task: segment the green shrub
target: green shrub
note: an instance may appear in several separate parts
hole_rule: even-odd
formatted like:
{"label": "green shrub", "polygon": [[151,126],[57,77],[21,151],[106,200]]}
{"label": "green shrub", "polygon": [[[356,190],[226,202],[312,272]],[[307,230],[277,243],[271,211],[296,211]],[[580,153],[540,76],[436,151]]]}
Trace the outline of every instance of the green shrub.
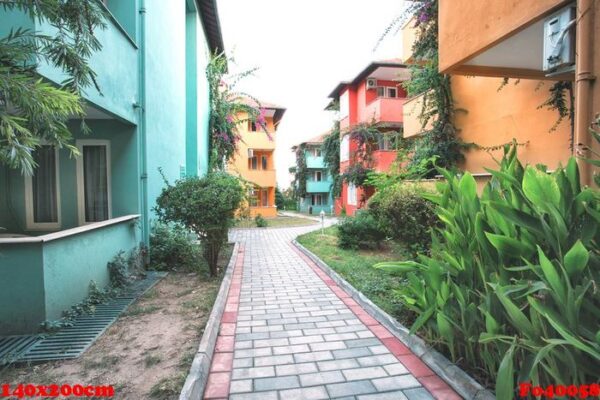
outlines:
{"label": "green shrub", "polygon": [[194,241],[191,232],[179,225],[175,224],[170,225],[158,222],[153,224],[150,239],[150,261],[152,269],[159,270],[180,270],[195,271],[202,262],[201,246]]}
{"label": "green shrub", "polygon": [[406,183],[401,183],[379,190],[369,201],[368,206],[371,213],[387,233],[391,237],[410,247],[420,249],[429,247],[431,240],[431,230],[439,221],[435,212],[435,204],[424,198],[421,194],[424,190],[412,184]]}
{"label": "green shrub", "polygon": [[344,218],[338,225],[338,243],[341,248],[368,249],[378,248],[386,236],[385,233],[376,220],[367,210],[360,211],[353,217]]}
{"label": "green shrub", "polygon": [[262,217],[261,213],[260,215],[259,213],[254,219],[256,226],[260,228],[269,226],[268,225],[268,223],[266,219]]}
{"label": "green shrub", "polygon": [[125,251],[120,251],[114,256],[112,260],[107,263],[107,267],[109,271],[110,283],[113,288],[122,288],[126,286],[130,283],[131,279],[128,266],[131,258],[127,258]]}
{"label": "green shrub", "polygon": [[218,256],[223,245],[227,239],[228,228],[233,224],[235,213],[244,199],[244,189],[239,179],[222,172],[213,172],[202,178],[190,177],[178,181],[173,185],[167,184],[158,198],[155,210],[161,222],[181,224],[196,234],[202,242],[203,255],[208,265],[212,276],[216,276]]}
{"label": "green shrub", "polygon": [[499,171],[491,171],[493,177],[479,197],[474,178],[466,172],[461,178],[441,169],[447,181],[439,186],[439,194],[429,196],[438,206],[438,215],[445,225],[435,233],[430,257],[421,256],[419,262],[382,263],[377,267],[403,274],[410,283],[397,289],[406,304],[419,315],[412,328],[447,350],[453,360],[461,360],[474,371],[485,371],[490,381],[496,382],[496,397],[501,400],[513,398],[515,382],[531,382],[544,386],[552,384],[583,384],[596,381],[600,370],[600,297],[597,284],[600,280],[600,204],[598,191],[581,187],[577,162],[572,158],[565,168],[558,168],[550,175],[543,167],[521,166],[514,147],[506,150]]}

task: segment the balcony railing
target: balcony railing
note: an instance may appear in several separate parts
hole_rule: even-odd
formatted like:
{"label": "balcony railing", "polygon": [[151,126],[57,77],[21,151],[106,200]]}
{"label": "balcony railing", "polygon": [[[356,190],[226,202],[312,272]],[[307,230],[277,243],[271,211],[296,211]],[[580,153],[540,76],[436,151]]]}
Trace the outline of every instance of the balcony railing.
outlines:
{"label": "balcony railing", "polygon": [[404,137],[407,138],[419,135],[425,131],[430,130],[434,121],[432,117],[424,127],[420,119],[421,110],[422,110],[425,93],[412,97],[405,102],[403,109],[403,115]]}
{"label": "balcony railing", "polygon": [[276,187],[276,170],[248,170],[243,173],[244,178],[260,187]]}
{"label": "balcony railing", "polygon": [[314,156],[307,156],[306,159],[307,168],[325,168],[324,161],[322,156],[318,157]]}
{"label": "balcony railing", "polygon": [[369,104],[368,104],[360,117],[360,121],[365,123],[374,122],[378,123],[399,124],[403,123],[403,105],[406,99],[404,98],[378,98]]}
{"label": "balcony railing", "polygon": [[331,182],[329,181],[307,181],[307,192],[310,193],[328,193],[331,187]]}

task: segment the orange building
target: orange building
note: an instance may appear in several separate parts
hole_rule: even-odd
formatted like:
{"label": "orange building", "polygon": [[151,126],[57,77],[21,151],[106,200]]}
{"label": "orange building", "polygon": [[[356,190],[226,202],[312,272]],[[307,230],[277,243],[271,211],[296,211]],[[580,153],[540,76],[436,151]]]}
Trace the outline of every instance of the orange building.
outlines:
{"label": "orange building", "polygon": [[[401,130],[403,123],[403,105],[406,99],[406,92],[401,83],[409,78],[409,72],[405,65],[396,59],[384,61],[373,62],[362,71],[351,81],[339,83],[329,96],[333,101],[339,103],[340,130],[341,134],[340,153],[340,174],[346,171],[352,166],[363,161],[354,157],[360,145],[356,139],[351,138],[352,129],[360,124],[367,124],[376,126],[380,131]],[[343,182],[341,196],[335,200],[335,212],[339,215],[344,209],[347,215],[354,215],[356,210],[366,205],[366,201],[373,194],[372,189],[365,189]],[[382,138],[378,142],[371,144],[376,147],[372,155],[373,161],[372,170],[379,172],[387,171],[392,163],[396,158],[396,151],[392,149],[389,141]]]}
{"label": "orange building", "polygon": [[[544,163],[554,170],[559,164],[565,164],[571,153],[571,125],[568,119],[563,120],[553,131],[552,129],[558,119],[557,111],[539,107],[550,97],[549,89],[553,82],[546,80],[543,75],[523,74],[516,77],[503,86],[504,69],[500,69],[494,77],[488,77],[490,71],[486,68],[470,67],[464,70],[465,75],[451,76],[451,87],[457,113],[454,122],[461,140],[465,143],[474,143],[481,147],[464,151],[465,160],[460,167],[474,175],[481,189],[491,176],[486,168],[496,169],[497,165],[495,159],[502,158],[502,149],[490,149],[515,140],[521,145],[518,151],[522,162],[532,164]],[[415,137],[421,134],[423,129],[419,116],[421,108],[422,96],[416,96],[406,101],[404,108],[404,137]],[[412,63],[411,47],[415,37],[413,21],[409,21],[403,29],[403,57],[406,63]],[[462,14],[458,13],[455,7],[445,6],[446,0],[440,0],[440,24],[448,19],[446,13],[452,12],[453,17],[459,20],[468,14],[465,7]],[[443,40],[440,32],[439,50],[441,66],[450,52],[448,46],[456,49],[460,41]],[[455,24],[456,29],[466,29],[470,31],[470,35],[464,35],[465,39],[464,47],[468,47],[467,37],[475,41],[480,35],[471,29],[471,23],[463,20],[460,24]],[[503,1],[459,2],[463,5],[508,3]],[[536,50],[522,49],[515,53],[519,57]]]}
{"label": "orange building", "polygon": [[[455,75],[457,97],[465,102],[473,102],[473,98],[479,95],[463,88],[476,84],[461,75],[531,79],[542,79],[550,84],[558,80],[573,81],[575,97],[574,142],[584,155],[590,146],[594,146],[589,129],[594,117],[600,110],[600,85],[596,79],[600,74],[600,1],[596,0],[510,0],[439,0],[439,67],[441,72]],[[512,124],[514,134],[530,141],[530,147],[519,153],[528,162],[543,162],[552,166],[568,157],[571,152],[564,150],[570,132],[564,125],[557,133],[546,133],[553,117],[538,110],[535,118],[524,113],[537,104],[531,99],[538,95],[533,89],[536,83],[528,83],[524,86],[512,90],[518,91],[518,107],[514,98],[501,104],[495,103],[498,108],[490,112],[480,113],[477,122],[485,123],[486,119],[496,119],[507,133]],[[592,167],[583,161],[580,166],[582,181],[587,184],[591,183]],[[497,132],[492,124],[486,124],[482,132]],[[474,133],[477,128],[474,123],[462,124]]]}
{"label": "orange building", "polygon": [[228,170],[231,174],[239,176],[251,185],[249,196],[250,202],[249,207],[251,216],[275,217],[277,213],[275,202],[276,176],[275,161],[275,153],[277,128],[285,112],[285,108],[268,103],[262,102],[258,105],[249,100],[244,100],[261,108],[261,112],[264,117],[267,133],[262,129],[260,125],[246,120],[248,115],[241,114],[236,117],[241,121],[237,129],[242,139],[238,144],[238,152],[228,166]]}

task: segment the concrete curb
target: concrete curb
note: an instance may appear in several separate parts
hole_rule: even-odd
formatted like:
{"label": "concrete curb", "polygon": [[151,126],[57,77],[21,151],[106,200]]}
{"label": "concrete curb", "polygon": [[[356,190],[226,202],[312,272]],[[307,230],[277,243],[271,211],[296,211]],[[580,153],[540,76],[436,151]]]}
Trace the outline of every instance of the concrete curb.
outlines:
{"label": "concrete curb", "polygon": [[487,390],[465,372],[437,351],[429,346],[418,336],[410,334],[408,329],[391,316],[381,309],[351,285],[313,253],[293,239],[292,244],[312,260],[372,316],[388,329],[441,378],[445,381],[458,393],[467,400],[494,400],[495,396]]}
{"label": "concrete curb", "polygon": [[238,256],[239,244],[235,242],[232,255],[226,270],[217,296],[207,323],[196,354],[194,358],[189,372],[179,397],[179,400],[194,400],[201,399],[207,382],[213,355],[223,313],[232,279],[233,270]]}

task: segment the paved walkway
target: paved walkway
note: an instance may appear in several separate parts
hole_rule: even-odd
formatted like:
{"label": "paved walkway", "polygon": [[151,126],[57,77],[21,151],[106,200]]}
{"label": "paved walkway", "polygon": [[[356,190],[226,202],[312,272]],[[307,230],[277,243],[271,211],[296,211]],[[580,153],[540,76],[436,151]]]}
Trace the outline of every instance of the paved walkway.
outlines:
{"label": "paved walkway", "polygon": [[233,230],[231,239],[240,243],[232,282],[205,393],[205,398],[256,399],[264,400],[321,399],[335,398],[346,399],[461,399],[458,395],[385,328],[370,316],[307,257],[296,249],[290,242],[296,236],[314,229],[314,227]]}

